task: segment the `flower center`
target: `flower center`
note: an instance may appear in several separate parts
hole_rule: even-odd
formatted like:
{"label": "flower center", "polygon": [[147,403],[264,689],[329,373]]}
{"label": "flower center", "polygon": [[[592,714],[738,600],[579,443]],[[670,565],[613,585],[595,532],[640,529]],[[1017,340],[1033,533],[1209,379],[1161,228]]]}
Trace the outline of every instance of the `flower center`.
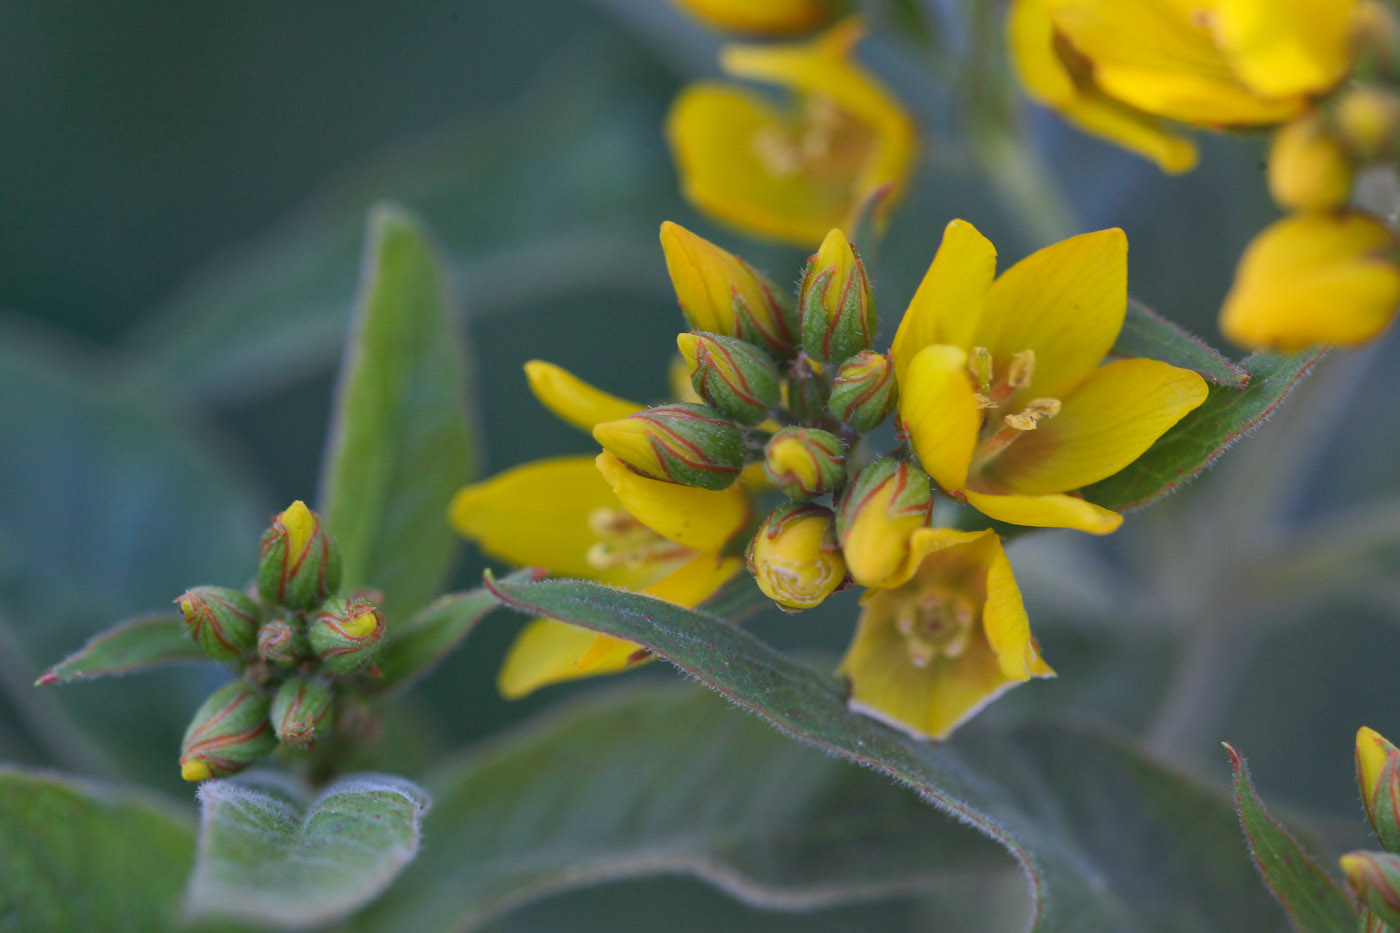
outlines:
{"label": "flower center", "polygon": [[587,551],[586,560],[592,566],[600,570],[623,566],[635,568],[657,561],[687,556],[689,552],[686,548],[658,534],[645,526],[624,509],[603,506],[596,508],[588,515],[588,527],[598,539]]}
{"label": "flower center", "polygon": [[970,643],[978,609],[967,594],[944,585],[925,588],[903,602],[895,612],[894,623],[904,640],[911,661],[918,667],[926,667],[938,657],[956,658],[962,655]]}
{"label": "flower center", "polygon": [[1014,353],[1002,373],[995,373],[990,351],[984,347],[974,347],[969,356],[968,367],[976,387],[976,401],[986,414],[969,469],[970,476],[977,474],[1025,433],[1036,429],[1039,422],[1057,415],[1061,408],[1060,399],[1047,397],[1033,398],[1019,411],[1006,413],[1000,411],[1015,393],[1030,386],[1035,371],[1035,353],[1030,349]]}
{"label": "flower center", "polygon": [[753,151],[768,172],[778,178],[809,176],[844,178],[854,175],[866,155],[872,135],[867,127],[827,98],[811,97],[806,99],[799,119],[789,126],[769,124],[756,131],[752,138]]}

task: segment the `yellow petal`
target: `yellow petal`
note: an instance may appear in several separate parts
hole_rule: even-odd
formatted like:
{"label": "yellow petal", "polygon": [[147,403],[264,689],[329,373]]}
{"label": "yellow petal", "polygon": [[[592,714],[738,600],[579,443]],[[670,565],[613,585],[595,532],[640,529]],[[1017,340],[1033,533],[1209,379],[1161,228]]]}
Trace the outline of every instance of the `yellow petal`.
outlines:
{"label": "yellow petal", "polygon": [[906,561],[898,570],[888,576],[881,586],[888,588],[898,587],[908,582],[920,568],[925,558],[932,554],[955,546],[972,542],[992,532],[984,531],[960,531],[955,529],[939,527],[919,527],[909,536]]}
{"label": "yellow petal", "polygon": [[1008,20],[1008,41],[1019,77],[1031,97],[1052,108],[1081,129],[1152,160],[1167,173],[1187,172],[1196,165],[1196,148],[1188,137],[1173,131],[1160,119],[1107,96],[1087,75],[1076,81],[1056,46],[1053,25],[1040,0],[1014,0]]}
{"label": "yellow petal", "polygon": [[1066,398],[1057,416],[1041,422],[1036,430],[1026,432],[991,464],[990,475],[1021,494],[1038,495],[1075,490],[1114,474],[1138,458],[1169,428],[1206,399],[1208,389],[1199,374],[1150,359],[1126,359],[1102,366]]}
{"label": "yellow petal", "polygon": [[907,426],[919,462],[939,486],[950,493],[966,487],[968,471],[982,419],[967,370],[967,355],[960,347],[934,345],[923,349],[912,360],[900,389],[900,414]]}
{"label": "yellow petal", "polygon": [[1007,402],[1008,410],[1018,410],[1022,397],[1063,397],[1092,373],[1115,342],[1124,321],[1127,293],[1127,238],[1121,229],[1114,228],[1075,236],[1035,252],[1008,269],[993,284],[971,343],[990,349],[995,372],[1004,372],[1014,354],[1028,349],[1035,352],[1034,376],[1029,386]]}
{"label": "yellow petal", "polygon": [[1373,805],[1381,773],[1395,747],[1376,731],[1368,727],[1361,727],[1358,731],[1355,743],[1355,759],[1358,783],[1361,791],[1363,805],[1373,824],[1376,818]]}
{"label": "yellow petal", "polygon": [[738,484],[721,491],[713,491],[650,479],[633,472],[612,454],[605,451],[596,457],[596,467],[625,509],[641,523],[662,536],[699,552],[718,553],[748,522],[751,512],[747,495]]}
{"label": "yellow petal", "polygon": [[497,679],[498,690],[506,699],[517,699],[549,684],[575,679],[614,673],[632,665],[631,659],[640,646],[549,618],[540,618],[532,621],[523,628],[508,651]]}
{"label": "yellow petal", "polygon": [[984,633],[997,659],[1003,675],[1011,680],[1022,681],[1035,677],[1054,676],[1054,672],[1040,655],[1039,648],[1032,636],[1029,621],[1011,565],[997,535],[989,531],[977,545],[986,552],[985,562],[987,566],[986,595],[982,618]]}
{"label": "yellow petal", "polygon": [[1395,261],[1396,238],[1381,222],[1361,213],[1293,215],[1275,223],[1255,237],[1241,258],[1234,283],[1221,312],[1220,328],[1229,339],[1252,349],[1294,350],[1319,343],[1357,345],[1375,338],[1394,317],[1400,298],[1400,270]]}
{"label": "yellow petal", "polygon": [[1063,494],[1041,495],[999,494],[967,490],[965,494],[968,503],[989,517],[1012,524],[1036,527],[1067,528],[1100,535],[1112,533],[1122,524],[1122,515],[1079,498]]}
{"label": "yellow petal", "polygon": [[967,347],[986,301],[986,296],[995,275],[996,249],[969,221],[953,220],[945,228],[940,246],[913,297],[897,329],[891,352],[899,382],[903,385],[909,364],[917,353],[927,346],[940,343]]}
{"label": "yellow petal", "polygon": [[1215,35],[1238,76],[1259,95],[1276,98],[1324,92],[1340,82],[1351,67],[1350,35],[1359,0],[1216,0]]}
{"label": "yellow petal", "polygon": [[738,573],[744,566],[743,560],[736,556],[720,557],[711,553],[699,555],[655,583],[641,590],[647,595],[688,608],[693,608],[701,604]]}
{"label": "yellow petal", "polygon": [[1240,81],[1214,40],[1209,11],[1201,16],[1197,5],[1169,0],[1042,0],[1057,30],[1091,63],[1095,82],[1110,96],[1148,113],[1196,125],[1254,125],[1280,122],[1300,112],[1306,101],[1296,97],[1277,99],[1261,97]]}
{"label": "yellow petal", "polygon": [[525,370],[530,389],[544,406],[563,421],[588,432],[598,423],[621,419],[646,407],[614,396],[594,387],[554,364],[533,359],[525,364]]}
{"label": "yellow petal", "polygon": [[458,491],[449,508],[449,520],[459,532],[476,541],[484,552],[504,562],[524,566],[542,566],[555,574],[593,579],[622,586],[636,581],[637,573],[620,566],[601,571],[588,562],[586,554],[598,538],[589,526],[589,518],[597,508],[618,508],[618,500],[597,470],[592,456],[540,460],[519,466]]}
{"label": "yellow petal", "polygon": [[832,17],[833,7],[825,0],[735,0],[673,0],[696,18],[726,31],[776,36],[806,33],[822,25]]}
{"label": "yellow petal", "polygon": [[742,301],[755,315],[767,316],[775,313],[776,299],[770,292],[768,283],[757,275],[742,259],[675,223],[668,221],[661,225],[660,238],[669,274],[681,309],[694,329],[729,336],[736,335],[735,304]]}

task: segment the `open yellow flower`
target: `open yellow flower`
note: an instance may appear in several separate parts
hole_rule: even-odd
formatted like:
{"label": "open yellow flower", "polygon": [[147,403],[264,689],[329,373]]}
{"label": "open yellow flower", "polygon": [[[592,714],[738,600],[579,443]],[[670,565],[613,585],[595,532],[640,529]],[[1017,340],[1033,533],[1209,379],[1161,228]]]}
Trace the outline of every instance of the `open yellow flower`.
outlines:
{"label": "open yellow flower", "polygon": [[1360,212],[1329,214],[1297,214],[1274,223],[1255,238],[1242,256],[1234,283],[1221,311],[1220,330],[1232,340],[1252,349],[1294,350],[1320,343],[1355,346],[1373,339],[1394,319],[1400,300],[1400,241],[1382,222]]}
{"label": "open yellow flower", "polygon": [[1194,165],[1195,151],[1189,140],[1160,121],[1164,119],[1201,127],[1270,125],[1292,119],[1306,108],[1310,98],[1335,88],[1351,68],[1350,38],[1359,0],[1014,0],[1007,33],[1013,56],[1027,92],[1084,129],[1152,159],[1168,172],[1185,171]]}
{"label": "open yellow flower", "polygon": [[[649,479],[631,471],[609,453],[596,456],[564,457],[528,463],[461,490],[450,505],[450,518],[455,527],[493,557],[518,565],[542,566],[552,574],[583,578],[640,592],[687,607],[697,606],[744,567],[743,558],[722,553],[729,541],[749,523],[751,505],[740,485],[716,492]],[[508,653],[497,680],[503,696],[517,698],[550,683],[620,671],[648,657],[640,645],[542,617],[526,624]],[[623,416],[644,407],[603,393],[553,365],[534,361],[526,366],[532,389],[545,406],[571,424],[589,430],[597,421]]]}
{"label": "open yellow flower", "polygon": [[721,65],[731,76],[776,84],[793,93],[795,106],[776,107],[767,96],[724,82],[700,82],[687,87],[674,103],[667,120],[667,132],[686,197],[701,210],[744,231],[804,246],[818,244],[832,227],[851,230],[864,203],[884,187],[891,189],[875,211],[876,224],[882,224],[890,206],[903,194],[918,146],[911,118],[883,86],[851,59],[853,48],[865,30],[860,20],[852,17],[809,42],[757,46],[731,45],[722,50]]}
{"label": "open yellow flower", "polygon": [[769,36],[782,36],[803,34],[823,25],[833,17],[833,4],[827,0],[673,0],[676,4],[693,16],[719,29],[735,32]]}
{"label": "open yellow flower", "polygon": [[998,537],[992,531],[970,532],[924,527],[915,532],[911,545],[924,556],[913,575],[897,587],[869,590],[862,599],[863,610],[855,637],[839,668],[850,682],[850,707],[916,735],[941,739],[1010,687],[1033,678],[1054,676],[1033,638],[1017,584]]}
{"label": "open yellow flower", "polygon": [[1126,468],[1177,421],[1204,401],[1208,389],[1199,374],[1150,359],[1127,359],[1101,364],[1120,332],[1126,309],[1127,242],[1122,230],[1112,229],[1076,236],[1038,251],[995,278],[996,249],[968,222],[956,220],[947,225],[941,245],[898,328],[891,351],[900,388],[899,411],[923,468],[945,492],[995,519],[1019,525],[1074,528],[1097,534],[1113,532],[1123,517],[1070,493]]}

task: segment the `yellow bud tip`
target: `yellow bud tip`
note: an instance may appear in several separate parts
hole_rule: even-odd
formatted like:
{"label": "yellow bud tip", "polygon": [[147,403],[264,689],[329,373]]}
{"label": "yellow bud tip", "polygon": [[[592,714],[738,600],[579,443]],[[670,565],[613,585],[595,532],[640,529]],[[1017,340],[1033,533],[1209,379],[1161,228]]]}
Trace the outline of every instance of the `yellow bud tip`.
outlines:
{"label": "yellow bud tip", "polygon": [[213,776],[212,772],[207,763],[197,760],[181,762],[181,776],[183,780],[191,782],[198,782],[206,780]]}
{"label": "yellow bud tip", "polygon": [[343,626],[343,632],[355,638],[364,638],[371,634],[378,626],[378,617],[375,611],[366,609],[351,617]]}
{"label": "yellow bud tip", "polygon": [[1369,807],[1369,799],[1375,792],[1376,786],[1389,754],[1394,746],[1372,728],[1362,726],[1358,731],[1356,738],[1356,759],[1358,779]]}
{"label": "yellow bud tip", "polygon": [[183,597],[178,600],[178,605],[182,613],[188,616],[194,613],[194,607],[192,601],[187,597]]}
{"label": "yellow bud tip", "polygon": [[677,347],[689,368],[693,370],[697,364],[697,349],[700,338],[694,333],[682,333],[677,336]]}
{"label": "yellow bud tip", "polygon": [[288,555],[293,556],[300,554],[315,531],[317,520],[315,515],[302,500],[296,500],[282,512],[279,518],[288,533]]}
{"label": "yellow bud tip", "polygon": [[825,237],[815,257],[816,267],[820,272],[835,267],[835,280],[844,281],[848,276],[857,259],[849,241],[840,229],[832,228]]}

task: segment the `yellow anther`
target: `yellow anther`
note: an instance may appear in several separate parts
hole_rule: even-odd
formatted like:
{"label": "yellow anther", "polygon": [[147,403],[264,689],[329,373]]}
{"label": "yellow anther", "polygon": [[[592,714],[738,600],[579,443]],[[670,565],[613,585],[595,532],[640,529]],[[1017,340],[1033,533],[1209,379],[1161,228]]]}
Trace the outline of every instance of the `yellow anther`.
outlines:
{"label": "yellow anther", "polygon": [[621,566],[638,567],[652,561],[682,556],[686,553],[685,549],[648,528],[623,509],[600,507],[593,510],[588,517],[588,527],[600,539],[587,549],[585,558],[589,565],[601,570]]}
{"label": "yellow anther", "polygon": [[1061,401],[1056,398],[1034,398],[1026,406],[1025,413],[1037,421],[1052,418],[1061,411]]}
{"label": "yellow anther", "polygon": [[1027,387],[1032,380],[1035,368],[1035,352],[1029,349],[1013,354],[1008,368],[1007,383],[1011,388],[1017,390]]}
{"label": "yellow anther", "polygon": [[[979,403],[983,397],[990,403],[991,385],[993,370],[991,353],[987,348],[978,346],[972,349],[968,359],[968,367],[978,386]],[[995,407],[992,403],[981,407]]]}
{"label": "yellow anther", "polygon": [[993,399],[987,395],[980,393],[975,393],[974,397],[979,409],[992,409],[998,407],[998,403]]}
{"label": "yellow anther", "polygon": [[1022,432],[1034,430],[1037,426],[1037,419],[1031,415],[1025,412],[1021,412],[1004,416],[1003,421],[1006,426],[1018,432]]}

